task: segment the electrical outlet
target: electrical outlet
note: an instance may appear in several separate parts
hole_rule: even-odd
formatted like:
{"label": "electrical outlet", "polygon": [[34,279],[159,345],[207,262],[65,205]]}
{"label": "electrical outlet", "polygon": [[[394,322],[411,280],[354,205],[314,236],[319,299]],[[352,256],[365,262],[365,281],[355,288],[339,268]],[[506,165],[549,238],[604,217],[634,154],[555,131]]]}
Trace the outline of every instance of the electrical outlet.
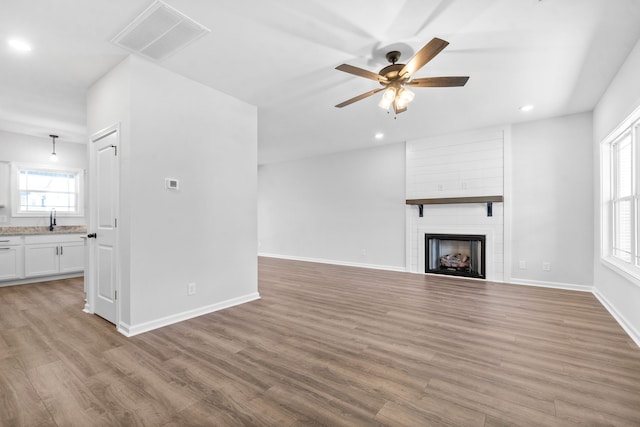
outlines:
{"label": "electrical outlet", "polygon": [[188,295],[194,295],[196,292],[196,283],[192,282],[193,283],[188,283],[188,287],[187,292]]}
{"label": "electrical outlet", "polygon": [[549,262],[543,262],[542,265],[542,270],[545,271],[551,271],[551,263]]}
{"label": "electrical outlet", "polygon": [[519,268],[524,270],[525,269],[527,268],[526,263],[526,261],[524,260],[520,260],[519,263]]}

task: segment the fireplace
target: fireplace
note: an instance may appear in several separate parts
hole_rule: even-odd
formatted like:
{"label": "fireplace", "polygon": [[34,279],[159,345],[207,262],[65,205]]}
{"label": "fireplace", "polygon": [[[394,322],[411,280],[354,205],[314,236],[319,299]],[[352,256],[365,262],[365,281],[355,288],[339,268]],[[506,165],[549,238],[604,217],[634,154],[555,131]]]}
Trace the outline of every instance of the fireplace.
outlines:
{"label": "fireplace", "polygon": [[468,277],[486,279],[485,265],[486,261],[485,249],[486,235],[436,234],[425,234],[425,273],[434,273]]}

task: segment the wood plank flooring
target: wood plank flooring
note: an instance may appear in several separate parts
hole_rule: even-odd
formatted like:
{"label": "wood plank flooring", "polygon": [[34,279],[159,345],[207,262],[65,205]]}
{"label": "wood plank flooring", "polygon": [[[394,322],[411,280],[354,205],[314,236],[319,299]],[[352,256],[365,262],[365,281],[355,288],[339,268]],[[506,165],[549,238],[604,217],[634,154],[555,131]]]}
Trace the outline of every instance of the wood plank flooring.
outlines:
{"label": "wood plank flooring", "polygon": [[0,426],[432,426],[554,426],[595,425],[640,426],[640,350],[591,294],[530,287],[263,258],[259,259],[260,300],[207,315],[127,339],[101,318],[83,313],[82,280],[76,279],[0,288]]}

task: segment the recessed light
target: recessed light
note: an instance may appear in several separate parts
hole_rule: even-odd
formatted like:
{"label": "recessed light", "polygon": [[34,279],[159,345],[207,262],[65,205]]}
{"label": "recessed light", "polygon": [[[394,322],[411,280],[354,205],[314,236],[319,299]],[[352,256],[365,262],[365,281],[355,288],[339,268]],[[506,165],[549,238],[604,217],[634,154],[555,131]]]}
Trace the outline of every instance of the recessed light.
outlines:
{"label": "recessed light", "polygon": [[534,106],[532,105],[524,105],[520,107],[520,111],[524,112],[528,112],[534,109]]}
{"label": "recessed light", "polygon": [[9,38],[8,43],[14,50],[22,52],[28,52],[32,50],[32,46],[27,42],[25,40],[19,39],[10,39]]}
{"label": "recessed light", "polygon": [[384,136],[384,134],[380,132],[379,132],[375,134],[375,139],[381,140]]}

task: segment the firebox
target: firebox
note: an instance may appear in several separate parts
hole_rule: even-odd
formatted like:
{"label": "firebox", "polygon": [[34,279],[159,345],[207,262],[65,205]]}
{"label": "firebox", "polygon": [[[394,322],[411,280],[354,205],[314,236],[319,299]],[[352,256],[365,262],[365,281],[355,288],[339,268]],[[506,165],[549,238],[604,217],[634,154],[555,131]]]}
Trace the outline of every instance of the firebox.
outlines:
{"label": "firebox", "polygon": [[425,234],[425,273],[434,273],[485,279],[485,249],[486,235],[478,235],[440,234]]}

